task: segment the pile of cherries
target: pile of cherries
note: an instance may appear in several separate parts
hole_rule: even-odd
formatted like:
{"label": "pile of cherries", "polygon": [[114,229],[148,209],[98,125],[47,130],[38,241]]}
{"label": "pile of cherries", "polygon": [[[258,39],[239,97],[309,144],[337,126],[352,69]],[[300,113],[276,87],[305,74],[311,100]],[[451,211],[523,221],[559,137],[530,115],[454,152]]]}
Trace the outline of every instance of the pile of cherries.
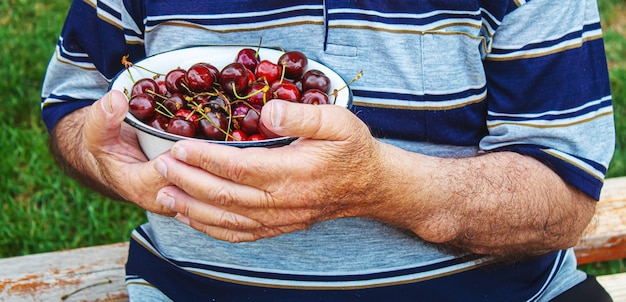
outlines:
{"label": "pile of cherries", "polygon": [[162,80],[158,74],[153,78],[143,78],[135,82],[130,93],[129,110],[132,115],[146,124],[160,130],[181,136],[215,140],[238,141],[250,141],[274,138],[278,136],[266,129],[259,119],[263,106],[272,99],[278,99],[309,104],[329,104],[330,80],[323,72],[315,69],[307,70],[308,60],[304,54],[298,51],[288,51],[283,53],[276,62],[261,59],[257,50],[245,48],[238,52],[233,62],[225,66],[220,70],[211,64],[204,62],[197,63],[186,69],[177,68],[169,71]]}

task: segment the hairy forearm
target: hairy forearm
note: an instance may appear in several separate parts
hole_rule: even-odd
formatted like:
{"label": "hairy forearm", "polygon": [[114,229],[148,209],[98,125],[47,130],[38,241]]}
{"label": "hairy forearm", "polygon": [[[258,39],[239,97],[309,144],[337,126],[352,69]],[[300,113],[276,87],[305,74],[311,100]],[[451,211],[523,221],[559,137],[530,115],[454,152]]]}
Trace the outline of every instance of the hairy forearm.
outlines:
{"label": "hairy forearm", "polygon": [[471,252],[504,256],[521,256],[538,254],[575,245],[594,213],[596,203],[593,199],[567,184],[549,168],[532,158],[509,152],[490,153],[471,158],[457,159],[432,158],[417,154],[399,156],[398,152],[405,152],[393,148],[384,158],[395,158],[387,161],[385,173],[386,186],[391,187],[391,194],[375,213],[388,222],[410,229],[425,240]]}
{"label": "hairy forearm", "polygon": [[119,195],[106,186],[106,180],[99,171],[98,165],[91,153],[85,148],[82,137],[82,130],[86,116],[87,108],[83,108],[75,111],[69,114],[59,121],[50,134],[48,141],[49,149],[53,157],[57,163],[65,173],[76,180],[81,184],[109,198],[119,200],[124,200]]}

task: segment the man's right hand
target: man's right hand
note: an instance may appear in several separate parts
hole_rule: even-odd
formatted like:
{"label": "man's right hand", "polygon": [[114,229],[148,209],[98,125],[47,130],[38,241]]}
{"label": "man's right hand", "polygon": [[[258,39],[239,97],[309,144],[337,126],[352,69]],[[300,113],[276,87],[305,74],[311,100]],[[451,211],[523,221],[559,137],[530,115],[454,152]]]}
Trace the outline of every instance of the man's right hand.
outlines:
{"label": "man's right hand", "polygon": [[83,108],[72,113],[61,120],[53,133],[51,147],[56,149],[56,158],[66,169],[75,170],[74,174],[89,178],[86,182],[93,189],[110,197],[117,198],[130,201],[147,210],[159,214],[171,216],[173,213],[155,201],[158,190],[169,184],[160,174],[156,172],[139,147],[135,133],[131,126],[123,122],[128,109],[128,104],[125,96],[120,91],[111,91],[105,95],[91,106]]}

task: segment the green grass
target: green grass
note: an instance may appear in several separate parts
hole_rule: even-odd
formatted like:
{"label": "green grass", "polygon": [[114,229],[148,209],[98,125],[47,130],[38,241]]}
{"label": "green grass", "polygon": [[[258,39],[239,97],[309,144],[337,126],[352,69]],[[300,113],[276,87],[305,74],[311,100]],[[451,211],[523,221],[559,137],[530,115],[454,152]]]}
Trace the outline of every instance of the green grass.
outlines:
{"label": "green grass", "polygon": [[[3,43],[0,54],[0,91],[3,98],[3,113],[0,118],[0,154],[4,154],[0,166],[0,190],[3,194],[0,200],[0,258],[21,255],[125,241],[134,227],[146,220],[143,211],[132,205],[111,201],[83,188],[63,174],[54,163],[47,150],[47,133],[40,119],[39,98],[44,72],[71,1],[1,0],[0,5],[0,39]],[[617,133],[626,133],[626,38],[626,10],[623,0],[600,0],[615,107]],[[626,175],[626,136],[618,135],[615,155],[608,173],[610,177]],[[625,260],[617,260],[582,266],[585,271],[596,274],[625,272]]]}
{"label": "green grass", "polygon": [[50,156],[46,147],[47,132],[40,118],[39,100],[43,76],[71,1],[55,1],[3,0],[0,5],[0,40],[4,42],[0,52],[0,87],[3,98],[3,107],[0,122],[0,152],[3,156],[0,166],[0,190],[3,194],[0,200],[0,257],[5,257],[116,242],[127,240],[133,227],[146,220],[143,211],[129,204],[111,201],[81,187],[77,183],[63,175]]}

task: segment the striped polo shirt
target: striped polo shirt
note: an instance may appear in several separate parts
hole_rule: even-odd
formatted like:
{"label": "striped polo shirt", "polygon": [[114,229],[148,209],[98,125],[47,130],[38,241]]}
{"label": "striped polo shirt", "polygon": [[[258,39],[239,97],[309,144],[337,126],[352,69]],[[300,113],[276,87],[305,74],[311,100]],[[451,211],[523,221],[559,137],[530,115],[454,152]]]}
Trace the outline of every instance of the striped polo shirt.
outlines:
{"label": "striped polo shirt", "polygon": [[[351,86],[354,97],[352,110],[379,139],[414,152],[447,157],[467,157],[486,152],[511,151],[534,157],[547,165],[571,185],[597,199],[615,144],[610,90],[599,17],[595,0],[435,1],[315,0],[273,1],[232,0],[226,1],[103,1],[87,0],[74,1],[50,63],[42,93],[42,116],[49,130],[58,120],[75,109],[90,105],[107,91],[109,83],[122,68],[120,57],[129,54],[131,62],[169,50],[200,45],[257,45],[261,37],[264,46],[303,51],[309,58],[323,63],[349,81],[362,69],[364,76]],[[138,299],[160,292],[174,300],[241,301],[308,301],[391,300],[412,297],[423,301],[436,300],[536,301],[548,299],[585,278],[576,272],[571,251],[559,251],[514,263],[495,263],[492,258],[469,254],[451,254],[409,233],[368,219],[349,218],[320,222],[309,229],[249,243],[233,244],[214,240],[172,219],[148,213],[149,223],[134,231],[127,271],[129,290]]]}

